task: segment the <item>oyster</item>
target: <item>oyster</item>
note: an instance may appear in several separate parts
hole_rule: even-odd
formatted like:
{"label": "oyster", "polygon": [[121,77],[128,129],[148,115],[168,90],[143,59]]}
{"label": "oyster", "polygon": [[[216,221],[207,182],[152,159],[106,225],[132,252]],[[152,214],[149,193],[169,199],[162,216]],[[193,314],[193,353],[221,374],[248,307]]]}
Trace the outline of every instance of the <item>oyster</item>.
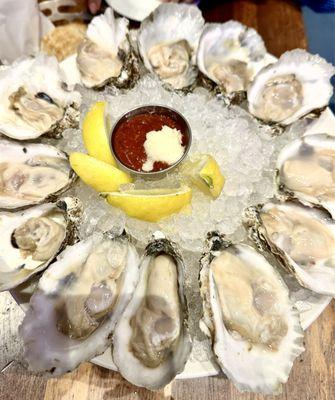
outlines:
{"label": "oyster", "polygon": [[56,204],[48,203],[37,206],[24,211],[19,211],[15,213],[4,212],[0,213],[0,234],[1,238],[0,247],[0,291],[12,289],[25,281],[35,274],[46,268],[53,260],[58,253],[68,244],[73,244],[76,239],[76,226],[81,214],[81,204],[78,199],[72,198],[66,198],[63,200],[59,200]]}
{"label": "oyster", "polygon": [[165,238],[156,239],[147,246],[140,268],[140,277],[132,298],[118,322],[115,329],[113,341],[113,359],[123,377],[133,384],[153,390],[164,387],[179,373],[183,370],[191,351],[191,341],[188,331],[188,313],[183,284],[183,262],[174,245]]}
{"label": "oyster", "polygon": [[296,198],[303,203],[307,205],[313,205],[325,207],[335,218],[335,137],[324,134],[315,134],[303,137],[288,144],[280,153],[277,162],[277,178],[279,189],[283,193],[289,198]]}
{"label": "oyster", "polygon": [[207,23],[200,38],[197,56],[197,62],[199,70],[207,77],[218,85],[221,92],[229,96],[245,93],[250,83],[258,71],[260,69],[266,65],[266,49],[263,41],[259,34],[253,29],[246,26],[236,21],[229,21],[221,24],[211,23]]}
{"label": "oyster", "polygon": [[112,8],[107,8],[104,14],[93,18],[87,29],[86,37],[78,49],[76,61],[80,74],[82,83],[89,88],[99,88],[109,83],[119,87],[135,82],[135,74],[137,71],[136,59],[134,55],[128,38],[129,32],[128,25],[129,21],[124,18],[115,18]]}
{"label": "oyster", "polygon": [[56,58],[40,54],[39,57],[22,60],[0,71],[0,90],[1,94],[0,109],[0,133],[14,139],[21,140],[33,139],[47,133],[53,136],[58,136],[66,128],[74,127],[78,125],[79,114],[77,110],[82,99],[78,92],[65,90],[63,79]]}
{"label": "oyster", "polygon": [[126,236],[112,237],[108,234],[94,234],[93,236],[72,246],[67,247],[58,257],[56,262],[51,264],[40,280],[37,290],[30,299],[30,307],[19,330],[25,346],[25,357],[32,371],[49,373],[55,377],[75,369],[81,362],[88,360],[105,351],[110,344],[115,323],[129,300],[137,281],[139,260],[136,250],[129,242]]}
{"label": "oyster", "polygon": [[249,111],[256,117],[266,122],[273,123],[277,123],[286,126],[314,111],[321,109],[327,105],[333,93],[333,88],[330,82],[331,77],[335,72],[335,68],[318,55],[313,55],[301,49],[296,49],[285,53],[280,57],[278,61],[266,67],[259,71],[249,88],[247,94]]}
{"label": "oyster", "polygon": [[203,301],[203,313],[202,328],[211,338],[214,352],[221,369],[234,383],[239,390],[259,392],[267,394],[278,393],[282,383],[286,382],[295,358],[304,350],[302,344],[303,335],[299,320],[299,316],[290,300],[288,289],[278,273],[264,257],[251,247],[243,244],[235,245],[226,242],[218,235],[214,233],[209,236],[209,250],[201,260],[200,283],[200,290]]}
{"label": "oyster", "polygon": [[320,209],[315,209],[292,202],[271,202],[264,205],[247,209],[245,213],[245,223],[250,227],[250,237],[261,247],[265,243],[278,258],[285,269],[294,276],[302,286],[321,294],[335,296],[335,223],[326,212]]}
{"label": "oyster", "polygon": [[41,144],[30,143],[22,144],[12,142],[5,140],[0,140],[0,152],[1,156],[0,167],[0,209],[7,209],[13,210],[26,207],[53,200],[67,189],[72,184],[76,177],[75,172],[70,167],[66,153],[59,150],[52,146]]}
{"label": "oyster", "polygon": [[196,63],[196,53],[199,39],[204,24],[204,20],[199,9],[196,6],[183,4],[160,4],[150,16],[143,21],[139,30],[138,41],[138,47],[145,66],[149,71],[157,75],[165,84],[174,89],[185,89],[190,87],[195,81],[198,74]]}

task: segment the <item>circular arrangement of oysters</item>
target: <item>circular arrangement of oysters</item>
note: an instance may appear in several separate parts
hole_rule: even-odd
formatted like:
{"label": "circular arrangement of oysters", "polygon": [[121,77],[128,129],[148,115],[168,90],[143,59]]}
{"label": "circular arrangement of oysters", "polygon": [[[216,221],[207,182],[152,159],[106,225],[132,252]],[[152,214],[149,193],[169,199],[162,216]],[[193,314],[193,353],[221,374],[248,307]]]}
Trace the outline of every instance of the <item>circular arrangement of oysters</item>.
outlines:
{"label": "circular arrangement of oysters", "polygon": [[[0,291],[14,288],[45,270],[32,297],[20,331],[25,347],[25,356],[31,370],[57,376],[67,372],[109,348],[118,371],[131,383],[154,390],[164,387],[182,371],[191,353],[192,339],[189,330],[189,314],[184,279],[185,264],[178,246],[160,233],[156,233],[141,257],[128,234],[116,235],[111,231],[79,239],[77,229],[83,210],[77,198],[59,198],[74,182],[76,177],[69,164],[67,154],[48,144],[25,141],[46,136],[57,137],[64,129],[77,123],[81,98],[77,90],[69,90],[70,84],[81,84],[88,88],[99,89],[107,85],[126,88],[135,83],[140,58],[148,72],[156,75],[169,90],[191,90],[196,86],[199,70],[203,81],[210,80],[224,99],[247,98],[246,106],[252,115],[265,123],[286,126],[327,106],[333,90],[330,81],[335,69],[323,59],[299,49],[287,52],[274,62],[268,58],[263,41],[256,31],[235,21],[218,24],[206,24],[197,6],[182,4],[162,4],[142,23],[137,36],[137,50],[131,40],[127,19],[115,17],[111,8],[93,19],[77,52],[70,60],[73,75],[65,76],[54,58],[42,55],[20,61],[0,69],[0,133],[12,139],[0,139]],[[278,156],[276,181],[279,196],[265,204],[252,206],[242,216],[250,238],[244,243],[229,243],[217,232],[210,232],[200,264],[199,284],[203,308],[201,328],[210,339],[218,365],[239,389],[269,394],[276,393],[287,380],[295,358],[303,351],[303,335],[297,310],[290,299],[289,292],[276,267],[281,267],[296,278],[300,285],[322,295],[335,296],[335,138],[322,133],[303,137],[286,146]]]}

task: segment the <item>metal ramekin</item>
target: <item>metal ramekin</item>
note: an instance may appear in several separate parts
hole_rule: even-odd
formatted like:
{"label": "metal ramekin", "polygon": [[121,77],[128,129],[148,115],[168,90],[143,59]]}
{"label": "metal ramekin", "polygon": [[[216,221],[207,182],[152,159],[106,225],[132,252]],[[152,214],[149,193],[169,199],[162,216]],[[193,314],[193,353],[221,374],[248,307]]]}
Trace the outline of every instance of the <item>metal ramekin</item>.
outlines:
{"label": "metal ramekin", "polygon": [[[184,160],[188,153],[190,149],[192,141],[192,136],[191,129],[187,121],[179,112],[172,108],[161,105],[145,105],[133,109],[129,111],[124,114],[116,121],[111,130],[109,141],[110,148],[113,155],[119,167],[126,172],[132,175],[143,178],[159,178],[171,171],[175,168]],[[137,171],[130,168],[122,163],[118,158],[114,150],[113,145],[113,135],[117,127],[123,122],[139,114],[144,114],[142,113],[155,114],[166,115],[176,120],[184,126],[183,134],[188,137],[188,143],[186,147],[183,155],[177,162],[165,169],[160,171],[151,172]]]}

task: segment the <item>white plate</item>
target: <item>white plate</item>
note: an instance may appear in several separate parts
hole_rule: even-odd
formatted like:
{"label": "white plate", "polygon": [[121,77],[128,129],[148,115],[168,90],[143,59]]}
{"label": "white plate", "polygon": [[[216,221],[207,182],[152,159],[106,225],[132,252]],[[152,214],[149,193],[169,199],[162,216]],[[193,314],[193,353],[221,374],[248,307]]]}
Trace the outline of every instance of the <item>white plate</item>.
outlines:
{"label": "white plate", "polygon": [[154,11],[161,2],[158,0],[106,0],[107,4],[113,8],[116,12],[130,19],[137,21],[141,21],[147,17],[152,11]]}
{"label": "white plate", "polygon": [[[296,306],[300,313],[301,324],[304,330],[308,328],[319,316],[331,301],[332,297],[319,295],[301,287],[295,281],[293,277],[284,276],[285,280],[290,289],[291,296],[295,301]],[[185,370],[181,374],[177,376],[177,379],[182,379],[197,378],[216,375],[219,373],[219,369],[210,351],[203,350],[207,347],[200,342],[195,342],[193,350],[190,358],[186,365]],[[305,134],[320,133],[324,133],[335,134],[335,117],[329,109],[326,109],[318,120],[313,121],[307,126]],[[11,292],[14,298],[24,311],[27,310],[31,293],[35,285],[27,285],[22,291],[12,290]],[[117,369],[113,362],[110,348],[108,348],[105,353],[91,360],[91,362],[105,368],[116,371]]]}

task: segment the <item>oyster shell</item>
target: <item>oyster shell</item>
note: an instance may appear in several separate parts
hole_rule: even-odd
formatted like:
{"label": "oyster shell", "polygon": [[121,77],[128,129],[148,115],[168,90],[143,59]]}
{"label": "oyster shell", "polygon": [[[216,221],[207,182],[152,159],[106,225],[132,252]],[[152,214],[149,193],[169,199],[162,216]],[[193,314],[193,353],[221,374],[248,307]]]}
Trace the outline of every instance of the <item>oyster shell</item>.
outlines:
{"label": "oyster shell", "polygon": [[197,56],[197,62],[199,70],[207,77],[218,85],[221,92],[230,97],[244,94],[257,72],[266,65],[265,57],[267,53],[264,43],[261,37],[253,28],[249,28],[237,21],[229,21],[221,24],[215,23],[207,23],[200,38]]}
{"label": "oyster shell", "polygon": [[195,81],[198,74],[196,63],[196,53],[199,39],[204,24],[204,20],[199,9],[196,6],[184,4],[160,4],[152,14],[141,23],[138,36],[138,44],[139,52],[147,69],[156,75],[169,87],[176,89],[185,89],[190,87]]}
{"label": "oyster shell", "polygon": [[0,71],[0,90],[1,94],[0,109],[0,133],[14,139],[21,140],[34,139],[46,133],[52,136],[59,136],[64,129],[77,126],[79,118],[78,108],[82,99],[79,92],[69,91],[64,87],[64,81],[56,59],[45,55],[40,55],[35,58],[31,58],[19,61]]}
{"label": "oyster shell", "polygon": [[245,223],[250,229],[250,237],[261,247],[265,244],[278,258],[284,268],[297,279],[302,286],[321,294],[335,296],[335,222],[330,218],[329,214],[320,209],[310,208],[294,202],[271,202],[264,205],[247,209],[245,213]]}
{"label": "oyster shell", "polygon": [[259,392],[267,394],[278,393],[282,383],[286,382],[295,358],[304,350],[302,344],[303,335],[299,320],[299,316],[290,300],[288,289],[278,273],[268,261],[252,247],[243,244],[233,245],[223,240],[217,233],[209,234],[208,249],[201,261],[200,280],[204,314],[202,322],[202,328],[211,338],[214,352],[221,369],[234,383],[239,390]]}
{"label": "oyster shell", "polygon": [[303,203],[307,205],[312,205],[321,206],[328,210],[334,218],[335,216],[335,137],[324,134],[313,134],[301,138],[294,141],[289,144],[280,152],[277,162],[277,181],[280,191],[289,198],[296,198]]}
{"label": "oyster shell", "polygon": [[38,204],[55,199],[62,193],[67,190],[76,178],[74,171],[70,167],[66,153],[59,150],[52,146],[41,144],[30,143],[22,144],[0,139],[0,152],[1,156],[0,167],[0,209],[14,210]]}
{"label": "oyster shell", "polygon": [[333,88],[329,80],[335,72],[335,68],[318,55],[313,55],[301,49],[296,49],[285,53],[280,57],[278,61],[262,69],[256,76],[249,88],[247,94],[249,111],[256,117],[266,122],[273,123],[277,123],[286,126],[316,110],[321,109],[327,105],[333,93]]}
{"label": "oyster shell", "polygon": [[165,238],[158,238],[147,246],[140,267],[140,277],[132,298],[119,320],[116,326],[113,339],[113,359],[123,377],[133,384],[153,390],[161,388],[168,384],[177,374],[183,370],[191,351],[191,341],[188,331],[188,312],[184,292],[183,271],[184,267],[182,259],[174,245]]}
{"label": "oyster shell", "polygon": [[76,239],[76,224],[80,218],[81,214],[81,204],[78,199],[72,198],[66,198],[63,200],[59,200],[56,204],[48,203],[37,206],[24,211],[19,211],[15,213],[4,212],[0,213],[0,234],[1,238],[0,247],[0,291],[8,290],[13,288],[26,281],[32,276],[46,268],[53,260],[58,253],[68,244],[73,244]]}
{"label": "oyster shell", "polygon": [[104,352],[111,343],[112,333],[116,322],[130,298],[138,278],[138,268],[139,262],[137,252],[125,236],[112,238],[109,234],[94,234],[93,236],[72,246],[67,247],[58,257],[56,262],[51,264],[40,280],[37,290],[30,299],[30,308],[27,312],[20,329],[20,334],[23,340],[25,349],[25,357],[31,370],[58,376],[75,369],[81,362],[89,360],[95,356]]}
{"label": "oyster shell", "polygon": [[99,88],[107,84],[112,84],[118,87],[122,87],[130,83],[134,84],[137,72],[137,61],[132,50],[129,39],[128,19],[122,18],[115,18],[112,8],[107,8],[104,14],[93,18],[87,29],[86,38],[79,47],[76,59],[76,63],[80,73],[81,81],[87,88]]}

